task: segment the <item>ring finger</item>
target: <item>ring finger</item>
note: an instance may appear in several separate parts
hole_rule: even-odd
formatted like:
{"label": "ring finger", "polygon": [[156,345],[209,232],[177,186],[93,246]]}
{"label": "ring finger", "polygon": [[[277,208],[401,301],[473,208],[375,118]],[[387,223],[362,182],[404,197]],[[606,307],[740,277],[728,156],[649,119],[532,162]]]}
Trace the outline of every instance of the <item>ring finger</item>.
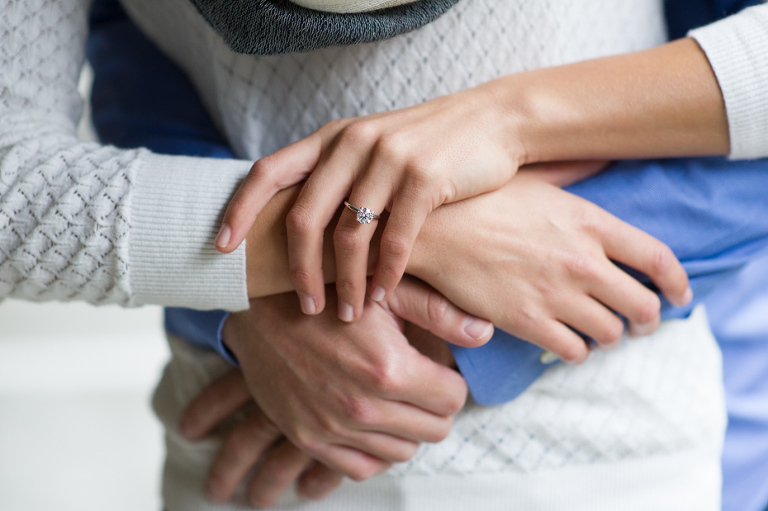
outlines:
{"label": "ring finger", "polygon": [[338,316],[343,321],[350,322],[360,317],[362,313],[366,294],[370,243],[375,233],[378,221],[374,215],[381,214],[390,197],[390,188],[386,182],[374,182],[369,179],[364,179],[354,187],[347,202],[351,207],[347,206],[341,215],[334,234],[334,244],[336,260],[336,285],[338,297]]}

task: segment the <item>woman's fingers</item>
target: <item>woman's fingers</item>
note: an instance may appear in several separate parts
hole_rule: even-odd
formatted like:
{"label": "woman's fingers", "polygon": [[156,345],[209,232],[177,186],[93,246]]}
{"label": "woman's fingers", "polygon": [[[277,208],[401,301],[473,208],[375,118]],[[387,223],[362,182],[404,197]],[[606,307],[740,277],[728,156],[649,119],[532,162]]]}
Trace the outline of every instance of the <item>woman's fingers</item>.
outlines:
{"label": "woman's fingers", "polygon": [[271,446],[283,435],[260,410],[236,425],[225,439],[211,466],[208,476],[206,492],[209,499],[214,502],[222,503],[230,500],[239,484],[243,481],[248,472]]}
{"label": "woman's fingers", "polygon": [[447,342],[466,347],[476,347],[486,343],[492,337],[494,330],[493,325],[487,321],[468,314],[457,307],[441,294],[428,285],[416,279],[405,276],[386,300],[387,305],[395,315],[428,331]]}
{"label": "woman's fingers", "polygon": [[348,194],[357,171],[356,154],[341,140],[328,158],[320,162],[314,172],[310,175],[286,218],[289,268],[292,283],[299,296],[302,310],[306,314],[317,314],[323,311],[325,306],[325,285],[322,268],[324,232]]}
{"label": "woman's fingers", "polygon": [[389,199],[390,189],[385,183],[376,184],[368,180],[362,180],[351,192],[348,203],[363,213],[356,213],[347,206],[342,213],[334,232],[334,245],[336,260],[336,287],[338,298],[338,316],[342,321],[351,322],[362,316],[367,290],[367,273],[370,242],[374,235],[378,221],[365,216],[364,208],[375,214],[381,214]]}
{"label": "woman's fingers", "polygon": [[433,202],[427,190],[428,182],[421,183],[414,181],[408,181],[395,193],[390,215],[380,241],[379,255],[375,271],[370,286],[370,296],[376,301],[382,301],[394,290],[403,275],[416,239],[426,219],[433,207]]}
{"label": "woman's fingers", "polygon": [[254,472],[248,487],[248,499],[251,505],[258,508],[268,508],[276,504],[282,493],[294,483],[313,461],[311,457],[299,450],[288,441],[289,440],[284,439],[265,455]]}
{"label": "woman's fingers", "polygon": [[318,132],[306,138],[255,162],[248,174],[228,205],[215,244],[218,250],[224,253],[232,252],[242,243],[259,213],[270,199],[279,191],[298,183],[309,175],[318,163],[323,147],[323,138]]}
{"label": "woman's fingers", "polygon": [[319,500],[326,497],[342,484],[344,476],[320,463],[313,463],[300,478],[297,485],[297,491],[301,497],[313,500]]}
{"label": "woman's fingers", "polygon": [[603,235],[601,240],[607,257],[640,271],[649,277],[673,305],[680,306],[687,305],[693,297],[685,270],[668,246],[644,232],[610,215],[603,215],[606,219],[604,228],[600,229]]}
{"label": "woman's fingers", "polygon": [[186,408],[179,424],[180,433],[188,440],[196,440],[204,436],[220,423],[252,400],[248,387],[240,371],[233,369],[206,387]]}

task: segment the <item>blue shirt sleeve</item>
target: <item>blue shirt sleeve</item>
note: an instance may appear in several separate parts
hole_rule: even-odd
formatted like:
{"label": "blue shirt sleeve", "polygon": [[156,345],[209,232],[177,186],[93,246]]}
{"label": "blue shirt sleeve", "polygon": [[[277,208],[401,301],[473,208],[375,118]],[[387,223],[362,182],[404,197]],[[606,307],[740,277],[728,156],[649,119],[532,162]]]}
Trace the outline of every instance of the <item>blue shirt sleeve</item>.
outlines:
{"label": "blue shirt sleeve", "polygon": [[[768,247],[768,160],[734,162],[719,158],[692,159],[618,162],[601,174],[572,186],[567,190],[586,199],[664,242],[675,252],[688,273],[694,294],[694,302],[685,308],[673,308],[662,296],[662,319],[684,317],[722,281],[736,272]],[[547,366],[539,360],[541,349],[503,332],[498,332],[490,342],[481,348],[471,349],[452,347],[452,351],[476,401],[488,405],[509,401],[518,395],[546,370]],[[652,287],[646,276],[630,271],[642,282]]]}

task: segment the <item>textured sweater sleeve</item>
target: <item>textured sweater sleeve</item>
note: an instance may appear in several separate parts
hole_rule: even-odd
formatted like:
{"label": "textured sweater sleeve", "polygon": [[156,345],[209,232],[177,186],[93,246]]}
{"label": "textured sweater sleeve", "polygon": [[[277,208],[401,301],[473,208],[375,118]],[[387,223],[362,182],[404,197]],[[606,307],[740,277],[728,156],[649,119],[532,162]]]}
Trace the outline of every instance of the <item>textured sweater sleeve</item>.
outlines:
{"label": "textured sweater sleeve", "polygon": [[11,0],[0,6],[0,298],[13,297],[30,300],[78,300],[98,304],[114,303],[126,306],[157,304],[195,308],[239,310],[247,307],[244,248],[224,257],[214,249],[213,241],[224,206],[251,164],[242,161],[161,156],[142,149],[126,150],[77,141],[75,129],[83,109],[77,88],[87,29],[88,0]]}
{"label": "textured sweater sleeve", "polygon": [[747,159],[768,157],[768,4],[749,8],[715,23],[694,30],[689,33],[699,44],[707,55],[718,81],[724,98],[727,114],[731,144],[731,159]]}

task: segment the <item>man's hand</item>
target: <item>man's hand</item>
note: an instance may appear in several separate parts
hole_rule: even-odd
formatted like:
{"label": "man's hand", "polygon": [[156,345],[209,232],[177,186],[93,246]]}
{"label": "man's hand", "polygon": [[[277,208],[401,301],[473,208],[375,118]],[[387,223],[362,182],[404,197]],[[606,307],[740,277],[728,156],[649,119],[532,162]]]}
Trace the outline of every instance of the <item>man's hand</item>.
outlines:
{"label": "man's hand", "polygon": [[185,411],[182,422],[188,430],[187,435],[190,440],[197,440],[208,434],[238,412],[247,409],[249,414],[228,431],[209,471],[207,489],[208,498],[215,502],[225,502],[229,500],[239,485],[253,468],[247,491],[248,501],[255,507],[271,507],[288,487],[297,481],[297,491],[302,497],[315,500],[323,498],[341,484],[344,476],[315,461],[310,456],[296,448],[254,404],[247,385],[240,371],[234,369],[207,386],[190,404]]}
{"label": "man's hand", "polygon": [[649,235],[629,225],[591,203],[546,183],[533,173],[517,176],[501,189],[470,200],[441,207],[429,217],[421,233],[408,271],[429,283],[465,310],[488,318],[499,328],[553,352],[563,360],[574,363],[584,362],[589,348],[573,329],[592,338],[600,345],[608,346],[620,339],[624,326],[615,313],[625,316],[630,323],[630,333],[649,334],[659,323],[660,300],[654,293],[618,267],[613,260],[647,274],[673,304],[683,305],[691,300],[686,273],[669,248]]}
{"label": "man's hand", "polygon": [[[387,469],[391,463],[409,459],[422,441],[434,442],[443,439],[450,430],[452,417],[463,405],[468,390],[459,373],[433,362],[409,345],[402,332],[404,321],[410,321],[452,342],[465,346],[477,346],[490,339],[493,329],[490,323],[467,315],[424,284],[412,279],[404,279],[383,306],[369,301],[363,319],[353,324],[342,323],[331,310],[315,317],[302,315],[294,293],[253,301],[250,311],[231,315],[224,328],[224,339],[240,361],[249,388],[263,413],[263,419],[267,419],[284,435],[305,453],[336,471],[359,481]],[[200,419],[184,421],[184,429],[190,438],[198,438],[206,429]],[[236,484],[222,484],[222,491],[214,491],[223,501],[230,498]],[[249,455],[258,459],[262,448],[258,448]]]}

